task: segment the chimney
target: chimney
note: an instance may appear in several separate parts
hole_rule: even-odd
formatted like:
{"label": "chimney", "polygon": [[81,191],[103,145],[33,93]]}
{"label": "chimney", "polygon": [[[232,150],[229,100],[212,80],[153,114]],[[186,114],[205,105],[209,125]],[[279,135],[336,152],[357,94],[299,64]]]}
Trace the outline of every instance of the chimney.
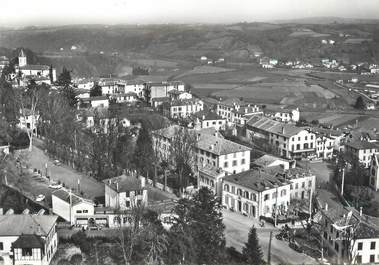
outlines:
{"label": "chimney", "polygon": [[363,207],[360,207],[360,209],[359,214],[361,218],[363,211]]}
{"label": "chimney", "polygon": [[282,127],[282,134],[286,133],[285,132],[285,129],[283,125]]}
{"label": "chimney", "polygon": [[205,115],[202,115],[202,119],[205,120]]}
{"label": "chimney", "polygon": [[329,204],[325,203],[325,207],[324,210],[327,211],[328,211],[328,205]]}
{"label": "chimney", "polygon": [[116,183],[116,190],[118,193],[119,189],[119,185],[117,181]]}

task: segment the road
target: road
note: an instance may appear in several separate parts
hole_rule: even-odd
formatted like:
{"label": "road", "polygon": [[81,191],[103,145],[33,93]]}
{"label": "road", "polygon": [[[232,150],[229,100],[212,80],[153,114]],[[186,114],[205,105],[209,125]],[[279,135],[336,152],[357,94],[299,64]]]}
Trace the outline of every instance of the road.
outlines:
{"label": "road", "polygon": [[[28,159],[30,168],[34,168],[38,169],[42,171],[43,175],[45,175],[45,164],[47,164],[47,168],[48,174],[52,180],[57,181],[64,183],[67,188],[71,188],[76,191],[78,187],[78,180],[80,180],[80,189],[84,192],[84,196],[88,198],[94,199],[95,197],[104,196],[104,185],[96,180],[82,174],[63,164],[59,166],[53,164],[53,160],[48,157],[42,150],[34,146],[32,152],[28,155]],[[45,192],[49,193],[44,195],[48,195],[52,191],[51,189]]]}
{"label": "road", "polygon": [[319,264],[316,260],[304,254],[295,251],[289,247],[287,242],[278,240],[274,237],[278,229],[271,226],[270,228],[266,223],[266,228],[260,228],[257,221],[252,219],[230,211],[224,210],[223,214],[224,218],[226,241],[227,246],[232,246],[236,248],[236,250],[241,251],[248,237],[248,233],[253,223],[257,229],[258,238],[264,255],[264,259],[267,261],[268,250],[270,231],[274,231],[272,240],[271,251],[271,264]]}

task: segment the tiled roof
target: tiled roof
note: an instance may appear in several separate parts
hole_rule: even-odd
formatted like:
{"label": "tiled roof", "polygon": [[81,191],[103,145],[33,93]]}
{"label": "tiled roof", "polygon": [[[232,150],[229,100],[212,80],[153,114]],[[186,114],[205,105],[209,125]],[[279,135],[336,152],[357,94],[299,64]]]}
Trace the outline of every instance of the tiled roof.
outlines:
{"label": "tiled roof", "polygon": [[142,186],[141,180],[136,177],[131,175],[132,174],[125,175],[127,174],[124,174],[117,177],[106,179],[102,181],[108,186],[112,188],[113,190],[121,192],[130,191],[134,191],[144,189]]}
{"label": "tiled roof", "polygon": [[195,113],[192,115],[202,120],[225,120],[215,112],[211,111],[200,111]]}
{"label": "tiled roof", "polygon": [[196,145],[198,149],[202,150],[218,155],[223,155],[252,150],[249,147],[233,142],[229,140],[212,135],[206,134],[200,134],[200,138]]}
{"label": "tiled roof", "polygon": [[307,130],[307,128],[294,126],[295,125],[280,122],[266,117],[258,116],[254,116],[247,122],[248,126],[259,129],[265,131],[269,133],[273,133],[284,136],[289,137],[295,135],[304,130]]}
{"label": "tiled roof", "polygon": [[265,172],[261,172],[258,170],[251,170],[243,172],[237,174],[231,175],[224,177],[224,181],[226,181],[237,184],[242,186],[256,191],[261,192],[265,190],[283,186],[291,184],[288,181],[281,177],[277,177],[273,175],[269,174]]}
{"label": "tiled roof", "polygon": [[153,102],[169,102],[172,100],[168,97],[155,97],[151,99]]}
{"label": "tiled roof", "polygon": [[194,99],[194,98],[192,99],[175,100],[171,102],[171,106],[182,106],[198,104],[202,101],[198,99]]}
{"label": "tiled roof", "polygon": [[44,249],[45,243],[45,242],[41,237],[34,234],[28,235],[22,234],[24,235],[19,236],[17,240],[12,243],[12,247],[15,248],[40,248]]}
{"label": "tiled roof", "polygon": [[[70,193],[67,191],[63,189],[60,189],[55,191],[51,194],[53,195],[68,203],[70,202]],[[86,199],[85,199],[73,193],[71,193],[71,201],[72,205],[75,205],[84,202],[95,205],[93,204],[95,203],[90,200]]]}
{"label": "tiled roof", "polygon": [[379,148],[378,144],[372,143],[371,142],[356,140],[358,141],[351,141],[346,143],[346,146],[348,146],[354,149],[361,150],[368,149],[372,149]]}
{"label": "tiled roof", "polygon": [[46,236],[55,224],[58,217],[54,215],[0,215],[0,236],[18,236],[22,234],[34,234],[44,236]]}
{"label": "tiled roof", "polygon": [[274,162],[278,160],[284,162],[289,162],[288,160],[281,158],[266,154],[267,155],[264,155],[255,160],[253,163],[259,166],[265,167],[269,164]]}
{"label": "tiled roof", "polygon": [[22,70],[49,70],[50,68],[49,66],[45,65],[26,65],[19,68]]}

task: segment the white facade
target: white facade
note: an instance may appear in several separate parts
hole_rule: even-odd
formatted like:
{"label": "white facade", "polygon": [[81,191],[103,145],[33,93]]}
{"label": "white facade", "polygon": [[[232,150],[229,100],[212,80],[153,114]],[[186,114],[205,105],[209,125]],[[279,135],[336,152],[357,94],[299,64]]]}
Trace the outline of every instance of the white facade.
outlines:
{"label": "white facade", "polygon": [[191,99],[189,100],[182,100],[174,102],[171,103],[170,110],[170,117],[173,118],[185,118],[196,112],[203,111],[204,105],[203,101],[196,99]]}
{"label": "white facade", "polygon": [[[61,198],[61,197],[56,196],[53,192],[52,197],[52,207],[53,213],[61,217],[67,221],[72,225],[77,224],[77,218],[85,216],[94,216],[94,203],[90,201],[81,198],[76,195],[71,195],[71,203],[68,201]],[[68,192],[67,194],[68,198],[69,196]]]}
{"label": "white facade", "polygon": [[379,153],[379,147],[373,144],[374,143],[365,142],[361,142],[357,145],[354,143],[347,143],[345,146],[345,152],[352,154],[352,156],[360,162],[363,166],[367,168],[370,167],[371,160],[372,156]]}
{"label": "white facade", "polygon": [[298,108],[296,108],[290,112],[286,111],[282,112],[276,112],[274,116],[276,118],[283,122],[298,122],[300,118],[300,112]]}
{"label": "white facade", "polygon": [[40,115],[38,114],[32,115],[31,116],[30,111],[26,110],[24,114],[22,113],[20,114],[18,126],[20,129],[29,131],[33,131],[33,135],[37,133],[37,126]]}
{"label": "white facade", "polygon": [[327,159],[331,159],[333,154],[333,152],[335,145],[335,139],[332,138],[327,136],[322,135],[318,135],[316,139],[316,154],[318,158]]}
{"label": "white facade", "polygon": [[370,167],[370,171],[369,186],[376,191],[378,191],[379,189],[379,155],[373,155],[372,158]]}

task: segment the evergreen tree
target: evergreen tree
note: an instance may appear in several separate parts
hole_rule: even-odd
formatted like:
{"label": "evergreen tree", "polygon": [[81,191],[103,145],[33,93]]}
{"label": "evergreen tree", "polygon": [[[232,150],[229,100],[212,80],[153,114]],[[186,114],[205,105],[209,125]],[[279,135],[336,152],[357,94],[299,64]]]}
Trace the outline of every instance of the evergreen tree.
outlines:
{"label": "evergreen tree", "polygon": [[53,70],[53,66],[51,65],[50,64],[49,73],[49,77],[51,84],[54,82]]}
{"label": "evergreen tree", "polygon": [[363,96],[359,96],[356,101],[355,106],[354,104],[354,108],[362,110],[365,109],[366,106],[364,101],[362,97]]}
{"label": "evergreen tree", "polygon": [[60,87],[60,92],[67,101],[69,105],[69,106],[74,107],[77,105],[77,101],[76,94],[74,88],[70,85],[66,85],[61,88]]}
{"label": "evergreen tree", "polygon": [[70,71],[64,67],[63,68],[62,73],[59,75],[57,83],[58,83],[58,85],[66,87],[67,86],[71,85],[72,82],[71,77],[71,71]]}
{"label": "evergreen tree", "polygon": [[253,225],[249,231],[248,240],[243,249],[243,254],[244,258],[249,264],[256,265],[261,265],[263,262],[263,256],[261,248],[259,244],[258,238],[257,236],[256,229]]}
{"label": "evergreen tree", "polygon": [[97,83],[95,83],[94,87],[91,88],[90,93],[90,97],[101,96],[102,96],[102,90],[101,86]]}
{"label": "evergreen tree", "polygon": [[154,155],[151,136],[146,124],[142,123],[142,126],[139,132],[138,138],[136,144],[136,149],[135,149],[133,161],[138,171],[146,176],[152,169],[152,165],[154,161]]}

